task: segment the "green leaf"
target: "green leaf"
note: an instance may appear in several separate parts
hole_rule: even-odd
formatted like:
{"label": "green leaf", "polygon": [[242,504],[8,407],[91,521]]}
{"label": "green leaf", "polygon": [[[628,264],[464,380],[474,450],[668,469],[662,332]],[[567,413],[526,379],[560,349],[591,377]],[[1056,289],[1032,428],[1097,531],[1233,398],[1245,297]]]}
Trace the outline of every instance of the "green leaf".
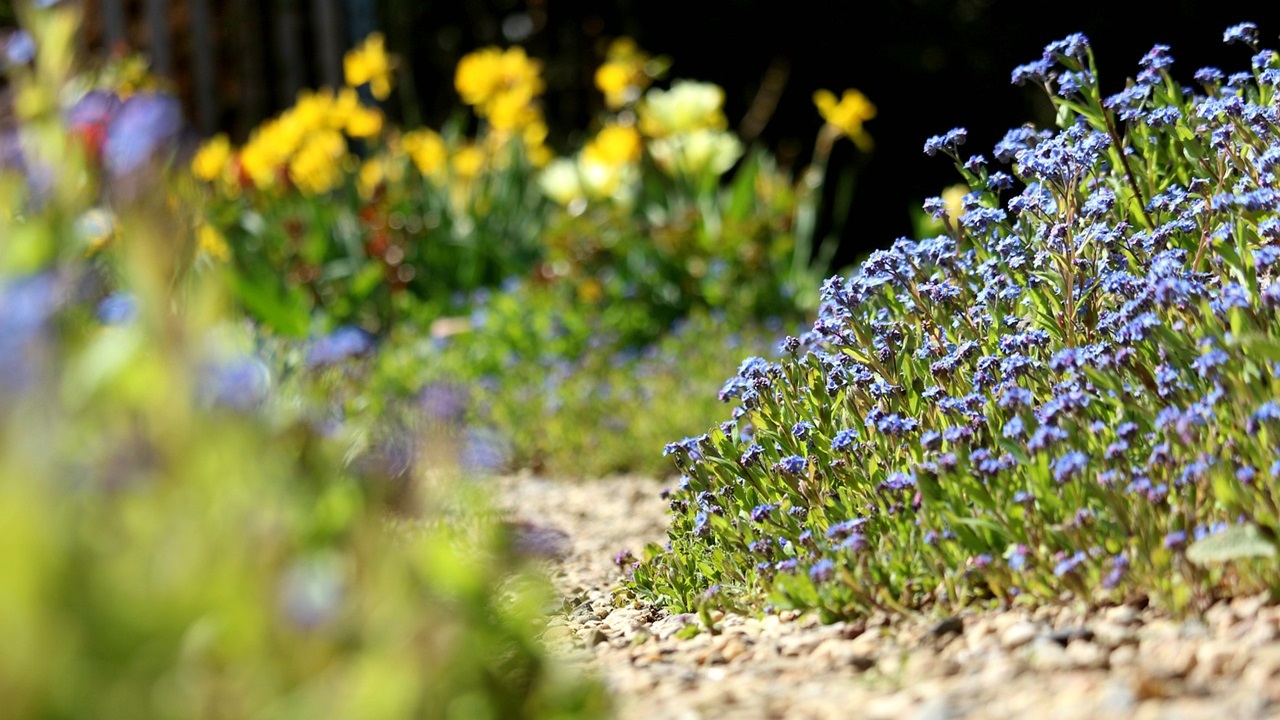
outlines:
{"label": "green leaf", "polygon": [[1225,531],[1207,536],[1191,544],[1186,551],[1186,558],[1196,564],[1201,565],[1255,557],[1274,557],[1276,553],[1275,545],[1261,535],[1257,527],[1251,525],[1231,526]]}

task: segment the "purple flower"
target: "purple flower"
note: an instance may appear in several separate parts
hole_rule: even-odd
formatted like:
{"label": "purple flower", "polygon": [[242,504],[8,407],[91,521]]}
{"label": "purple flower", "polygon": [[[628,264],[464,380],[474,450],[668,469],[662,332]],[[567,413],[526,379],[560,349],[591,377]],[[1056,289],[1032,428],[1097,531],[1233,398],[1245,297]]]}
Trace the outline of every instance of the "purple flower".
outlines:
{"label": "purple flower", "polygon": [[812,565],[809,571],[809,575],[812,582],[816,584],[824,584],[831,581],[834,577],[835,573],[835,567],[833,562],[828,559],[823,559]]}
{"label": "purple flower", "polygon": [[231,409],[245,411],[258,407],[267,399],[271,386],[271,375],[266,365],[256,358],[246,357],[211,365],[206,368],[200,383],[200,396],[205,402]]}
{"label": "purple flower", "polygon": [[750,517],[754,522],[760,522],[768,518],[771,513],[777,509],[777,505],[769,503],[758,505],[751,510]]}
{"label": "purple flower", "polygon": [[97,319],[105,325],[123,325],[131,323],[137,315],[137,300],[131,293],[119,292],[108,296],[100,302],[95,312]]}
{"label": "purple flower", "polygon": [[312,368],[335,363],[370,352],[374,346],[373,338],[368,332],[353,326],[342,326],[329,335],[317,339],[312,343],[307,355],[306,364]]}
{"label": "purple flower", "polygon": [[1055,481],[1061,484],[1066,482],[1079,474],[1088,465],[1089,457],[1083,451],[1073,450],[1056,459],[1052,464],[1052,470]]}
{"label": "purple flower", "polygon": [[753,443],[744,451],[740,458],[741,465],[750,466],[755,464],[759,461],[763,454],[764,450],[762,446]]}
{"label": "purple flower", "polygon": [[1258,42],[1258,30],[1256,24],[1251,22],[1243,22],[1229,27],[1224,31],[1223,38],[1223,42],[1227,44],[1240,43],[1251,45],[1256,45]]}
{"label": "purple flower", "polygon": [[808,468],[808,462],[807,458],[797,455],[791,455],[780,460],[777,464],[777,469],[782,472],[787,474],[796,475],[802,474]]}
{"label": "purple flower", "polygon": [[853,445],[857,439],[857,435],[855,431],[851,429],[846,429],[838,432],[833,439],[831,445],[832,452],[840,452],[849,450]]}
{"label": "purple flower", "polygon": [[1054,575],[1058,577],[1071,573],[1075,570],[1089,558],[1084,551],[1077,551],[1073,555],[1064,557],[1055,565],[1054,571]]}
{"label": "purple flower", "polygon": [[129,98],[112,115],[107,125],[103,154],[104,165],[109,172],[115,175],[126,175],[138,169],[162,151],[173,149],[183,125],[180,105],[175,97],[158,93],[140,93]]}
{"label": "purple flower", "polygon": [[964,144],[967,139],[967,130],[963,128],[954,128],[943,135],[929,137],[924,146],[925,155],[932,156],[936,155],[939,151],[946,152],[949,150],[953,155],[957,150],[958,146]]}
{"label": "purple flower", "polygon": [[1168,533],[1164,538],[1162,544],[1165,549],[1175,549],[1183,547],[1186,543],[1187,539],[1187,532],[1179,530]]}

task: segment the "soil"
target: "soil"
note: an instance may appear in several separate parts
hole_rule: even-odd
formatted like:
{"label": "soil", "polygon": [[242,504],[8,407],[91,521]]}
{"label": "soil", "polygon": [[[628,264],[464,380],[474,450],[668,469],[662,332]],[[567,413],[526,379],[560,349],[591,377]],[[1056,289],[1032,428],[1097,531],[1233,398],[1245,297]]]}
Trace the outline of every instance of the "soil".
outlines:
{"label": "soil", "polygon": [[665,505],[657,496],[664,482],[626,477],[580,483],[517,475],[496,480],[506,514],[545,548],[551,538],[558,558],[548,565],[565,610],[550,617],[543,641],[561,659],[602,678],[613,693],[620,718],[842,718],[938,720],[961,718],[1280,718],[1280,608],[1257,596],[1217,604],[1199,618],[1175,620],[1153,609],[1125,606],[1088,610],[1069,606],[963,614],[959,617],[883,616],[825,625],[813,618],[793,613],[755,617],[717,614],[717,633],[703,631],[688,639],[680,630],[699,619],[643,604],[619,602],[614,593],[622,576],[611,560],[617,551],[665,539]]}

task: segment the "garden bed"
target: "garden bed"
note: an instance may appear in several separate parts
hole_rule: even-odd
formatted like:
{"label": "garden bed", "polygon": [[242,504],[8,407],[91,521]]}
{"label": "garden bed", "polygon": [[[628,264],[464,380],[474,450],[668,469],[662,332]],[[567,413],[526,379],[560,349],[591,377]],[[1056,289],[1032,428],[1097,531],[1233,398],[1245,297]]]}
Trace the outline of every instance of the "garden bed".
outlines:
{"label": "garden bed", "polygon": [[622,718],[847,718],[855,707],[857,717],[873,719],[1014,718],[1180,718],[1261,717],[1280,712],[1280,608],[1256,596],[1215,604],[1201,618],[1177,620],[1148,606],[1121,605],[1084,611],[1076,604],[971,612],[955,617],[874,615],[863,620],[824,624],[793,612],[760,617],[715,613],[717,631],[682,637],[701,623],[695,614],[673,614],[648,604],[615,600],[620,571],[611,559],[617,550],[661,538],[666,526],[658,481],[632,477],[570,483],[526,475],[497,478],[495,488],[510,516],[540,527],[542,536],[562,537],[561,556],[549,565],[564,608],[553,614],[543,638],[556,656],[604,679]]}

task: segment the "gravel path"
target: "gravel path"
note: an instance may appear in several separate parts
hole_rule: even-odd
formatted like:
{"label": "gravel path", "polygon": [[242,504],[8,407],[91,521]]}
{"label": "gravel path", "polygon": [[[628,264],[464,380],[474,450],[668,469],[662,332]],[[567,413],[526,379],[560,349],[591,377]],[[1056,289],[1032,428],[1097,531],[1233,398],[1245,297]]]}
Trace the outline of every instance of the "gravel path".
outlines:
{"label": "gravel path", "polygon": [[1066,607],[973,614],[951,619],[874,617],[864,622],[823,625],[803,616],[721,617],[720,632],[681,640],[674,634],[697,618],[637,605],[615,606],[611,594],[620,575],[611,560],[616,551],[663,539],[666,525],[659,482],[631,477],[574,484],[525,476],[499,479],[503,502],[512,520],[525,522],[543,536],[562,538],[562,559],[552,563],[554,583],[566,599],[564,612],[551,619],[544,640],[561,657],[603,677],[616,697],[620,718],[832,718],[946,720],[953,718],[1280,718],[1280,608],[1253,597],[1215,606],[1199,620],[1175,621],[1150,610],[1121,606],[1088,613]]}

